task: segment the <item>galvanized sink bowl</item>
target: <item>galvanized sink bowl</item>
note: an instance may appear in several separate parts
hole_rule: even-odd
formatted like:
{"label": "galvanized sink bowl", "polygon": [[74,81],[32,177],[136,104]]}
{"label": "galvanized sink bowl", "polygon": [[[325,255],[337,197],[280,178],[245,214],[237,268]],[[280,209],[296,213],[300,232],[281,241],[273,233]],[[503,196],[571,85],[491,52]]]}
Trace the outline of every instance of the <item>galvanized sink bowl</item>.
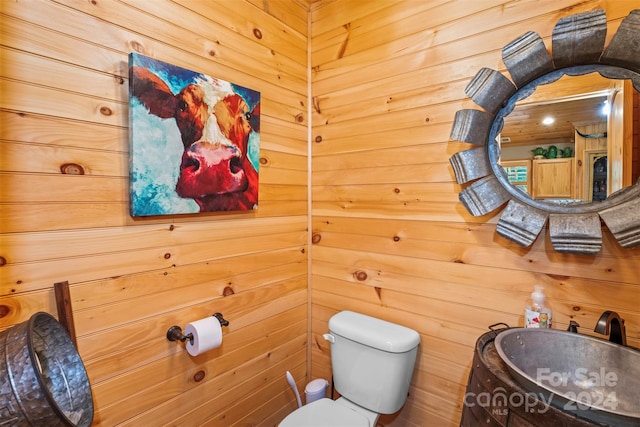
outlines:
{"label": "galvanized sink bowl", "polygon": [[576,416],[615,427],[640,426],[640,350],[581,334],[545,329],[510,328],[499,333],[495,340],[495,346],[498,353],[507,366],[513,378],[525,388],[549,404],[567,411],[574,412]]}

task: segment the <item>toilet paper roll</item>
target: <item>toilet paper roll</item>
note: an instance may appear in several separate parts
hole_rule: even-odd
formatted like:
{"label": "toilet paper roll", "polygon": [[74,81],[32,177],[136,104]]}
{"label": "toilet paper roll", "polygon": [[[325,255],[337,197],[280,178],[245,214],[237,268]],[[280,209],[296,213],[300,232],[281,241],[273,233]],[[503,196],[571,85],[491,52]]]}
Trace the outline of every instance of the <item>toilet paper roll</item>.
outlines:
{"label": "toilet paper roll", "polygon": [[219,347],[222,342],[222,332],[221,325],[218,319],[212,316],[211,317],[195,321],[186,325],[184,334],[187,335],[192,334],[193,336],[192,340],[187,341],[186,348],[187,352],[192,356],[196,356]]}

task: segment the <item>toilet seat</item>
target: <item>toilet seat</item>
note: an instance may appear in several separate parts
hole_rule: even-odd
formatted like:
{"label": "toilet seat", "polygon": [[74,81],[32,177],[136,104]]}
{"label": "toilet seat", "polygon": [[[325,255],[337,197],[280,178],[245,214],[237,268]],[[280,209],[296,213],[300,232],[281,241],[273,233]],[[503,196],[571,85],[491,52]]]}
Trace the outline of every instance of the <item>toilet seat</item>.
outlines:
{"label": "toilet seat", "polygon": [[363,415],[348,407],[328,398],[323,398],[306,405],[288,415],[279,425],[279,427],[325,427],[330,426],[353,427],[371,427],[369,420]]}

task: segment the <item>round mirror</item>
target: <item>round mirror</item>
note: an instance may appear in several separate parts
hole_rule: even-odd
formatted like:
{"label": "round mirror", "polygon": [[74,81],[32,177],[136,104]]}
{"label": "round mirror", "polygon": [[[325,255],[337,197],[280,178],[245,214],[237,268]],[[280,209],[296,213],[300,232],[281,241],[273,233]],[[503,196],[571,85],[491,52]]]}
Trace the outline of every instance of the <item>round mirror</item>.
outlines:
{"label": "round mirror", "polygon": [[[632,184],[630,161],[633,140],[630,121],[625,116],[622,106],[640,87],[640,48],[639,44],[640,10],[633,11],[626,17],[605,50],[606,18],[604,11],[596,10],[566,17],[558,21],[552,35],[552,58],[539,35],[530,31],[503,48],[503,59],[512,80],[492,69],[480,69],[465,91],[483,110],[461,110],[456,113],[451,139],[479,146],[456,154],[450,159],[458,184],[468,184],[460,193],[461,202],[473,216],[486,215],[506,205],[496,228],[499,234],[524,246],[531,245],[548,221],[551,242],[556,251],[583,254],[594,254],[600,251],[602,244],[601,219],[624,248],[640,245],[640,184]],[[608,119],[599,121],[588,118],[562,119],[560,124],[572,130],[573,138],[553,134],[536,124],[533,129],[523,127],[528,118],[553,105],[561,112],[591,103],[605,105],[605,100],[611,110]],[[509,150],[519,146],[529,150],[531,159],[509,159]],[[548,138],[546,144],[538,143],[535,133]],[[513,160],[525,160],[520,165]]]}
{"label": "round mirror", "polygon": [[[622,138],[624,133],[622,119],[612,132],[608,131],[611,124],[608,119],[599,120],[594,113],[593,121],[586,123],[577,121],[563,124],[575,133],[574,143],[555,141],[535,146],[542,148],[542,154],[534,155],[530,170],[531,180],[530,193],[524,193],[512,185],[501,162],[501,147],[502,135],[508,138],[509,129],[522,113],[521,107],[544,87],[548,93],[557,88],[559,93],[568,92],[561,87],[569,85],[578,86],[573,81],[587,81],[600,80],[611,86],[609,90],[603,89],[595,102],[601,101],[601,110],[608,97],[613,102],[624,97],[624,80],[614,78],[628,77],[640,87],[640,74],[618,67],[599,65],[586,65],[553,71],[535,80],[516,92],[498,112],[492,125],[487,144],[487,156],[493,172],[506,191],[516,199],[535,208],[554,213],[588,213],[597,212],[617,204],[631,195],[622,190],[622,154],[625,143]],[[544,118],[552,117],[550,107],[544,104],[539,105],[534,101],[534,110],[543,111]],[[568,107],[557,102],[555,116],[559,116],[559,111],[567,111]],[[558,150],[570,149],[571,157],[565,158]],[[614,187],[611,187],[611,172],[616,170]],[[572,101],[579,105],[586,104],[587,99]],[[613,152],[617,153],[615,168],[609,160],[614,159]],[[594,172],[584,165],[585,161],[589,164],[593,163]],[[597,190],[593,199],[594,193],[587,190],[595,185]],[[562,138],[551,131],[547,137]],[[612,155],[608,152],[609,146],[614,140],[616,145],[611,147]],[[591,175],[593,179],[589,185],[584,185]],[[633,96],[633,87],[630,83],[629,94]],[[603,77],[602,73],[615,77],[611,79]]]}
{"label": "round mirror", "polygon": [[525,99],[518,101],[513,111],[504,118],[504,126],[496,141],[499,147],[500,156],[498,162],[503,168],[511,185],[526,193],[533,199],[553,202],[578,203],[603,201],[610,195],[635,182],[640,174],[640,164],[632,165],[633,151],[640,148],[638,138],[624,138],[624,130],[633,119],[634,111],[633,100],[638,98],[638,93],[628,81],[607,79],[595,72],[579,76],[565,76],[550,84],[537,87],[535,93]]}

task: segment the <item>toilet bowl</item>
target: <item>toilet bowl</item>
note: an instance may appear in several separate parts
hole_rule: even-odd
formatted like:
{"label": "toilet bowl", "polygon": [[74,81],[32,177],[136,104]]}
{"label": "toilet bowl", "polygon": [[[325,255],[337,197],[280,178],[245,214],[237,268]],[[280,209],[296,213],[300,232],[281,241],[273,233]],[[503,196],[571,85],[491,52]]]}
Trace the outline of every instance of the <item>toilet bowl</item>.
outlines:
{"label": "toilet bowl", "polygon": [[343,398],[334,401],[328,398],[322,398],[304,406],[295,411],[285,418],[279,425],[279,427],[365,427],[374,427],[380,414],[378,414],[367,410],[361,407],[357,407]]}
{"label": "toilet bowl", "polygon": [[415,364],[420,337],[417,332],[409,328],[376,318],[349,311],[342,311],[333,316],[329,321],[329,333],[324,335],[325,339],[331,343],[331,361],[335,388],[342,396],[336,400],[325,398],[314,401],[292,412],[280,423],[280,427],[375,427],[379,415],[396,413],[405,403]]}

